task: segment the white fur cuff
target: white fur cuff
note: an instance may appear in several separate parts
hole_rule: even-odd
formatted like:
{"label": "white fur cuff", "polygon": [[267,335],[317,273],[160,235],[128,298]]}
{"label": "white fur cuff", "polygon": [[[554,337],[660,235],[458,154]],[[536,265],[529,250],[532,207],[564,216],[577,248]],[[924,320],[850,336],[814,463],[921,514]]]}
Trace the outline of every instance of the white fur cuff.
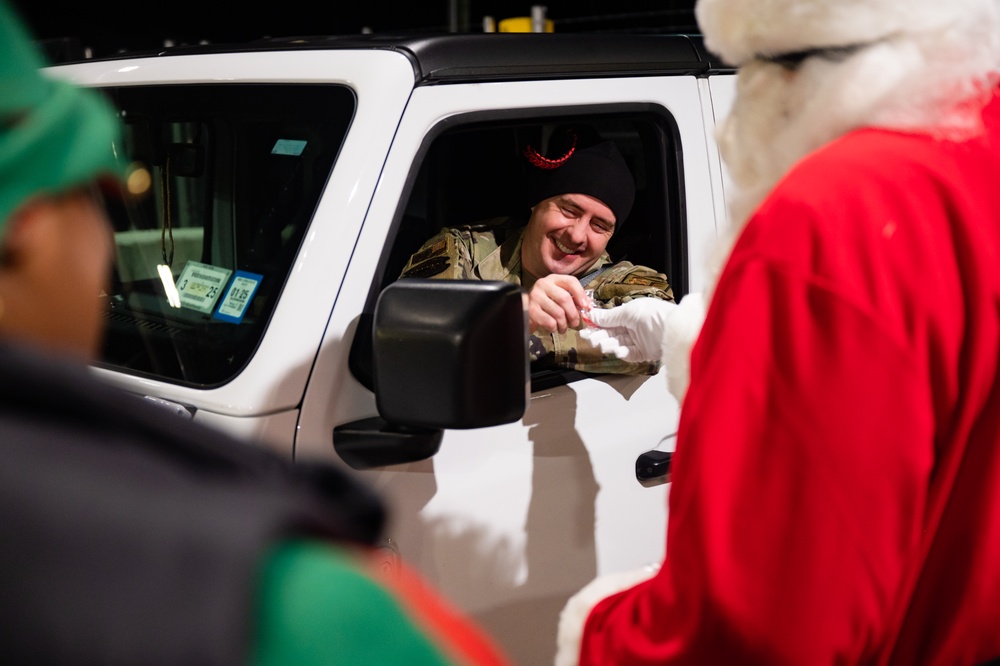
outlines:
{"label": "white fur cuff", "polygon": [[560,615],[557,638],[557,651],[555,659],[555,666],[578,666],[583,631],[587,620],[594,607],[602,600],[618,592],[624,591],[653,576],[658,570],[658,565],[649,565],[638,569],[610,574],[596,578],[569,599]]}
{"label": "white fur cuff", "polygon": [[706,309],[703,295],[699,293],[691,293],[683,297],[677,308],[672,311],[663,332],[663,343],[662,359],[665,366],[669,392],[682,404],[689,382],[690,376],[690,352],[698,336],[705,317]]}

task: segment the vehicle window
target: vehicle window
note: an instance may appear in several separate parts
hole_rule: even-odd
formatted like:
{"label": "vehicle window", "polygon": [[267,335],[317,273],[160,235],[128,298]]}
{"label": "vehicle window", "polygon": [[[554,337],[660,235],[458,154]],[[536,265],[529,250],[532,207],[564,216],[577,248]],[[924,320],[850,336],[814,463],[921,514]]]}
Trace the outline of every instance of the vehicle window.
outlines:
{"label": "vehicle window", "polygon": [[120,110],[126,128],[123,151],[133,160],[131,182],[145,192],[111,208],[117,252],[112,291],[107,296],[108,327],[101,363],[123,371],[191,385],[207,386],[225,383],[242,369],[259,343],[348,128],[356,104],[348,88],[328,86],[246,85],[224,85],[125,87],[104,90]]}
{"label": "vehicle window", "polygon": [[[662,107],[640,106],[588,114],[470,122],[455,127],[452,119],[446,131],[430,136],[413,171],[394,223],[393,242],[388,245],[365,312],[371,315],[378,292],[396,279],[412,254],[443,227],[490,223],[498,218],[521,217],[526,221],[529,210],[526,191],[528,163],[522,152],[529,145],[556,154],[571,132],[582,143],[613,140],[626,159],[636,181],[637,196],[632,212],[607,246],[613,261],[628,260],[635,264],[648,266],[667,273],[677,298],[686,291],[687,273],[682,215],[681,156],[674,121]],[[360,381],[370,387],[367,319],[363,316],[351,355],[351,369]],[[535,389],[585,376],[578,372],[534,366],[532,372]]]}

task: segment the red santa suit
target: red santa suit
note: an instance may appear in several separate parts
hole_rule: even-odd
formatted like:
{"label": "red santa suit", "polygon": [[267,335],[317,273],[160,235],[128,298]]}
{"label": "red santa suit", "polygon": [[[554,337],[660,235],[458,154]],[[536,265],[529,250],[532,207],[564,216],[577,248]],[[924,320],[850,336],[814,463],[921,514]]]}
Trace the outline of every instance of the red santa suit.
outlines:
{"label": "red santa suit", "polygon": [[877,129],[854,131],[816,151],[790,171],[748,221],[720,277],[691,360],[691,381],[682,412],[670,497],[667,558],[654,578],[600,602],[585,621],[580,664],[974,664],[1000,655],[1000,188],[1000,102],[994,98],[983,113],[985,131],[976,139],[956,141]]}
{"label": "red santa suit", "polygon": [[600,577],[571,598],[560,618],[556,664],[974,664],[1000,656],[1000,190],[994,183],[1000,164],[1000,2],[986,0],[698,0],[695,9],[709,48],[739,67],[736,99],[719,132],[719,145],[734,186],[726,192],[733,224],[705,293],[709,311],[698,334],[698,307],[646,307],[632,303],[598,313],[615,336],[623,329],[640,355],[660,333],[670,387],[683,405],[673,468],[665,560],[657,573],[625,572]]}

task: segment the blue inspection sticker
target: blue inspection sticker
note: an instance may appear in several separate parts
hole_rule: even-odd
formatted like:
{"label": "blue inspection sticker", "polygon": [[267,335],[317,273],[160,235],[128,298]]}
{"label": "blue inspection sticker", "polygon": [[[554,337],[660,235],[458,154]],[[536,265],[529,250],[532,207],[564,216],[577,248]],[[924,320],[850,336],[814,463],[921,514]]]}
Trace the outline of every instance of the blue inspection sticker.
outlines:
{"label": "blue inspection sticker", "polygon": [[242,271],[236,271],[213,317],[218,320],[237,324],[241,322],[252,299],[263,278],[263,275]]}

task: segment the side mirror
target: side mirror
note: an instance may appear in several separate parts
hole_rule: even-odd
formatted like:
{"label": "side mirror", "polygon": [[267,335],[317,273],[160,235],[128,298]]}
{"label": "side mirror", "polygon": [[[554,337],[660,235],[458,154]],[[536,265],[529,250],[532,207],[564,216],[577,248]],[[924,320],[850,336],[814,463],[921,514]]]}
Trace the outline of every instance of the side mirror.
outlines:
{"label": "side mirror", "polygon": [[522,293],[517,285],[501,282],[408,279],[395,282],[383,291],[377,303],[374,326],[374,371],[377,407],[382,417],[390,423],[420,427],[467,429],[497,425],[516,421],[522,417],[527,405],[530,377],[527,350],[527,328]]}
{"label": "side mirror", "polygon": [[338,426],[333,433],[334,448],[345,461],[357,470],[427,459],[438,451],[443,429],[467,429],[493,426],[517,421],[524,415],[530,392],[526,312],[520,287],[505,282],[414,279],[396,281],[381,292],[374,315],[373,368],[376,403],[380,416]]}

